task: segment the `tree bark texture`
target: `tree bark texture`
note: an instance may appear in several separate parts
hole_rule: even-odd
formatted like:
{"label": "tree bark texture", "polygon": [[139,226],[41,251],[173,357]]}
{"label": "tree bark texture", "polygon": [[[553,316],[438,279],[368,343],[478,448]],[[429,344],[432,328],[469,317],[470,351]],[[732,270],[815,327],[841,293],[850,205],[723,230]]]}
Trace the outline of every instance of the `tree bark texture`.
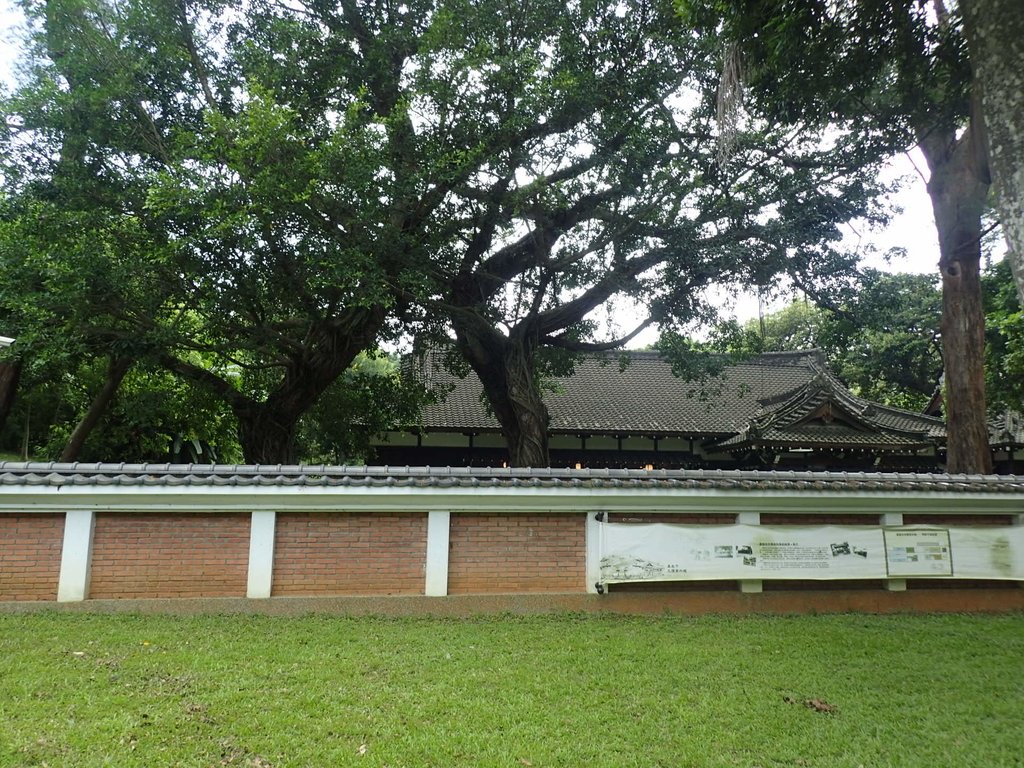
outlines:
{"label": "tree bark texture", "polygon": [[252,403],[251,407],[235,408],[234,412],[238,422],[238,436],[244,459],[248,464],[293,464],[297,462],[295,439],[298,421],[302,413],[296,415],[295,411],[280,411],[266,403]]}
{"label": "tree bark texture", "polygon": [[3,429],[16,397],[18,384],[20,380],[22,365],[20,361],[0,362],[0,432]]}
{"label": "tree bark texture", "polygon": [[465,322],[455,321],[459,349],[482,383],[485,395],[500,425],[507,448],[510,467],[550,467],[548,432],[550,417],[542,398],[536,371],[535,356],[537,343],[524,333],[514,333],[508,338],[484,323],[475,329]]}
{"label": "tree bark texture", "polygon": [[943,284],[942,341],[945,376],[945,398],[947,429],[947,471],[954,473],[992,473],[992,461],[988,438],[984,377],[984,317],[980,279],[982,216],[989,186],[984,171],[977,131],[969,129],[958,141],[953,131],[936,130],[920,143],[931,170],[928,190],[932,203],[940,245],[940,269]]}
{"label": "tree bark texture", "polygon": [[104,383],[94,397],[90,406],[73,431],[59,458],[60,462],[73,462],[78,460],[86,440],[106,412],[114,398],[125,376],[134,362],[131,358],[121,357],[114,357],[110,360]]}
{"label": "tree bark texture", "polygon": [[988,154],[988,163],[996,193],[996,207],[1007,243],[1009,260],[1019,294],[1024,304],[1024,4],[1019,0],[964,0],[963,8],[973,76],[972,86],[980,92]]}

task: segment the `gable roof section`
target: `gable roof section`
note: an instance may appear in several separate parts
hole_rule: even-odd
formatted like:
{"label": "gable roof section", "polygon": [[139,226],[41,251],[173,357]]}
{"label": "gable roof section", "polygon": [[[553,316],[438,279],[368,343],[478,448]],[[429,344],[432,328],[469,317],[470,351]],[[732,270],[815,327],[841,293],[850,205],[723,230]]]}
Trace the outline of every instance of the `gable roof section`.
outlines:
{"label": "gable roof section", "polygon": [[990,444],[994,448],[1007,448],[1012,449],[1024,446],[1024,414],[1009,409],[989,421]]}
{"label": "gable roof section", "polygon": [[777,448],[798,447],[811,448],[840,446],[865,450],[915,451],[933,446],[945,436],[944,424],[937,418],[885,406],[855,397],[823,366],[813,363],[817,371],[807,383],[777,398],[762,400],[762,407],[736,435],[719,443],[720,447],[734,449],[768,446]]}
{"label": "gable roof section", "polygon": [[[808,427],[800,421],[825,401],[846,415],[847,426],[840,430],[840,424],[824,429],[810,427],[818,439],[831,443],[858,440],[866,447],[883,444],[896,450],[920,446],[925,436],[944,439],[944,424],[938,419],[875,404],[855,397],[827,370],[820,351],[768,353],[727,367],[720,375],[702,381],[687,381],[673,375],[671,365],[655,352],[630,352],[630,363],[621,369],[616,356],[586,356],[577,362],[573,376],[557,377],[543,397],[551,415],[551,434],[586,434],[672,436],[708,439],[730,438],[756,424],[788,429],[792,439]],[[474,373],[460,379],[441,368],[438,355],[427,354],[423,370],[429,384],[452,389],[445,399],[424,409],[422,427],[428,431],[496,432],[501,429],[482,401],[482,386]]]}

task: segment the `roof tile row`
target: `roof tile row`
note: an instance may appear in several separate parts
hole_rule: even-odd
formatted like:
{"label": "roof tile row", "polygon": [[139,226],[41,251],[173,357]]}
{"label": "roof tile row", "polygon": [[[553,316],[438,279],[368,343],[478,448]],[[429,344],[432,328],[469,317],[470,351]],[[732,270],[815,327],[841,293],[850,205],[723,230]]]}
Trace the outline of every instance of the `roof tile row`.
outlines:
{"label": "roof tile row", "polygon": [[897,492],[1024,493],[1024,476],[945,475],[941,474],[687,470],[479,468],[461,467],[403,467],[276,465],[77,464],[0,462],[0,486],[29,488],[73,486],[172,487],[282,487],[301,486],[324,487],[529,488],[548,487],[571,488],[656,488],[742,490],[754,491],[779,490],[884,491]]}

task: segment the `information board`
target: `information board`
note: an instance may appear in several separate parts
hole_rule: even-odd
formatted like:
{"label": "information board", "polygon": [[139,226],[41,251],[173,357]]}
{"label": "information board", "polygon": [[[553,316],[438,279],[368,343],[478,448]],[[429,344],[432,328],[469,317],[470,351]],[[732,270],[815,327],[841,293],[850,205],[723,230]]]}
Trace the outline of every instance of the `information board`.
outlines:
{"label": "information board", "polygon": [[608,583],[640,581],[813,579],[956,578],[1024,580],[1024,527],[983,527],[777,526],[737,525],[719,526],[658,524],[601,523],[600,556],[601,581]]}

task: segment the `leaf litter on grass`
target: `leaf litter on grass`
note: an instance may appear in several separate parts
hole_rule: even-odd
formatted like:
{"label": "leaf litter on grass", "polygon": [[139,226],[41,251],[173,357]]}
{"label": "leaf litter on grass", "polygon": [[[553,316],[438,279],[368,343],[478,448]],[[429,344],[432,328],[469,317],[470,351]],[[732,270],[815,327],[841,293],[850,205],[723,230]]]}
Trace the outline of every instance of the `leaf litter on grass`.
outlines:
{"label": "leaf litter on grass", "polygon": [[838,712],[837,706],[819,698],[812,698],[804,699],[800,702],[796,699],[788,695],[783,697],[784,701],[789,704],[801,703],[807,708],[819,713],[834,714]]}

